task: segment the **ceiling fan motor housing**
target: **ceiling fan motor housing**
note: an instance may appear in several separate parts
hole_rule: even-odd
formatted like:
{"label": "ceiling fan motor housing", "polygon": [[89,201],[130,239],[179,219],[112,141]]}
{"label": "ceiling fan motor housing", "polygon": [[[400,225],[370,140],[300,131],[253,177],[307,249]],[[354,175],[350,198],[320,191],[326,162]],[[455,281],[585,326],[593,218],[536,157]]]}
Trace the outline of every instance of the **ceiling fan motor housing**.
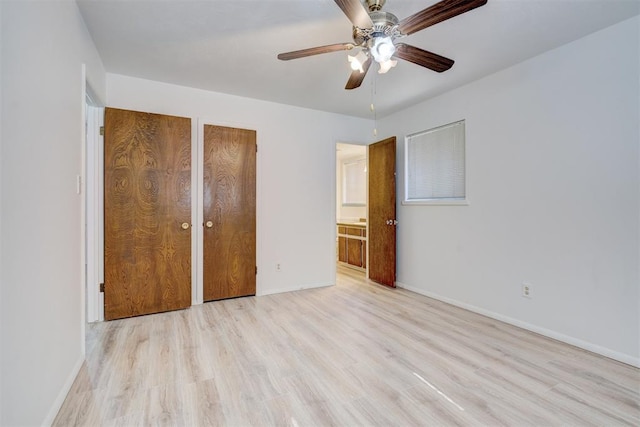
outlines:
{"label": "ceiling fan motor housing", "polygon": [[366,0],[368,10],[372,12],[374,11],[378,11],[382,8],[386,1],[387,0]]}
{"label": "ceiling fan motor housing", "polygon": [[353,40],[357,46],[370,47],[374,39],[380,37],[389,37],[394,38],[401,35],[397,28],[399,20],[396,16],[388,12],[378,11],[368,12],[373,23],[373,27],[364,29],[354,26],[353,29]]}

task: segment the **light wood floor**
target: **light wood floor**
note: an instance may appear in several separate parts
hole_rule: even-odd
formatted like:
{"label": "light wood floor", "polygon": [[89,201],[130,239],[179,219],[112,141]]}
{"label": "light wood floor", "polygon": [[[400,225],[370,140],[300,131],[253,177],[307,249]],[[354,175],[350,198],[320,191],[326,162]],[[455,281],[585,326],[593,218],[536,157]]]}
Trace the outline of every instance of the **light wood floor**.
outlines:
{"label": "light wood floor", "polygon": [[338,286],[268,296],[244,298],[204,304],[187,310],[96,324],[89,327],[87,360],[54,423],[58,426],[215,425],[243,426],[368,425],[513,425],[562,425],[589,426],[640,425],[640,373],[638,369],[401,289],[392,290],[364,281],[362,274],[339,267]]}

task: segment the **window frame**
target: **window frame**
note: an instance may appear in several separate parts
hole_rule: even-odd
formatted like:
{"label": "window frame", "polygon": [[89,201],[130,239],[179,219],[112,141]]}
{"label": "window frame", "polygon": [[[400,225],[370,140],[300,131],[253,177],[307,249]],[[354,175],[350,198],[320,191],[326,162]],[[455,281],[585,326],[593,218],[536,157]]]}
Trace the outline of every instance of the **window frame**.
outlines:
{"label": "window frame", "polygon": [[[404,192],[402,200],[402,205],[418,205],[463,206],[469,205],[468,176],[468,165],[466,127],[466,119],[461,119],[456,121],[417,132],[411,134],[405,135],[404,142]],[[409,145],[412,139],[417,137],[459,124],[463,124],[463,147],[464,159],[463,163],[464,173],[464,187],[465,193],[464,197],[435,198],[415,199],[409,199]]]}

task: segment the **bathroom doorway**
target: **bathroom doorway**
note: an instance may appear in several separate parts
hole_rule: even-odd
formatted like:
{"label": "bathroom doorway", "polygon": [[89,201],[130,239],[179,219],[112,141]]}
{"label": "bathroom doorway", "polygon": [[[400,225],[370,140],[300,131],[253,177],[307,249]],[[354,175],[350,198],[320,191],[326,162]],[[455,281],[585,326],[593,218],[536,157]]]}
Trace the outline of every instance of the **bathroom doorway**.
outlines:
{"label": "bathroom doorway", "polygon": [[336,261],[338,265],[348,267],[366,273],[368,264],[367,237],[367,201],[368,197],[367,190],[367,146],[342,143],[336,143],[336,225],[337,229],[336,250]]}

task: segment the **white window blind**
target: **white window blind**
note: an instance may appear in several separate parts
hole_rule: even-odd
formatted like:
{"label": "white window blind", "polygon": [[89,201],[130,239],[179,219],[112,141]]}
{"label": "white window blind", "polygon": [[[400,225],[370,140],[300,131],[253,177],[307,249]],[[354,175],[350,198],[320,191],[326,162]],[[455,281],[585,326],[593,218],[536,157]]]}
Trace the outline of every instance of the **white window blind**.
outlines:
{"label": "white window blind", "polygon": [[366,159],[358,159],[360,160],[345,161],[343,165],[343,205],[366,205]]}
{"label": "white window blind", "polygon": [[414,201],[443,200],[465,200],[466,195],[465,184],[465,129],[464,120],[408,136],[405,140],[405,165],[406,177],[405,200],[409,202]]}

